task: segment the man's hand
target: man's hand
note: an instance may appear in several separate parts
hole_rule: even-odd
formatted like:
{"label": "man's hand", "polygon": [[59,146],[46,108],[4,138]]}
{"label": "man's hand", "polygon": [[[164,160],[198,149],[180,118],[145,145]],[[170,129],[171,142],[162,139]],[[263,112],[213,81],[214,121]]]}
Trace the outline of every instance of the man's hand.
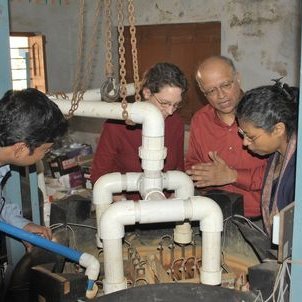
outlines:
{"label": "man's hand", "polygon": [[227,165],[223,159],[218,156],[216,151],[209,152],[209,157],[212,161],[209,163],[200,163],[192,166],[191,169],[185,172],[192,177],[190,178],[195,182],[195,186],[197,187],[220,186],[232,183],[237,180],[237,171],[231,168]]}
{"label": "man's hand", "polygon": [[[52,238],[52,234],[51,229],[48,228],[44,226],[38,225],[33,223],[29,223],[23,227],[23,230],[39,235],[40,235],[45,238],[51,240]],[[32,249],[32,245],[31,244],[27,242],[23,242],[25,246],[27,251],[29,251]]]}

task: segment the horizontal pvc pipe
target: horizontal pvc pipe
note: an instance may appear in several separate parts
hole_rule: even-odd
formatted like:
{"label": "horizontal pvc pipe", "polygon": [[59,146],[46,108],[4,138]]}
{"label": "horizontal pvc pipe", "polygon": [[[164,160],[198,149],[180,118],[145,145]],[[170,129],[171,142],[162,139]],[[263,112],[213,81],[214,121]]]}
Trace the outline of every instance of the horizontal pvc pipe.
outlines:
{"label": "horizontal pvc pipe", "polygon": [[[85,101],[96,102],[101,101],[101,91],[98,87],[97,89],[90,89],[85,91],[83,97],[83,101]],[[126,86],[127,96],[130,96],[135,94],[135,90],[134,83],[128,83]],[[72,99],[73,95],[73,93],[67,93],[63,96],[65,97],[65,96],[70,100]],[[47,97],[54,98],[54,96],[52,95]]]}
{"label": "horizontal pvc pipe", "polygon": [[[144,136],[157,137],[164,137],[164,120],[162,115],[160,111],[156,106],[149,102],[145,101],[141,102],[129,103],[127,106],[127,110],[129,119],[133,121],[134,123],[143,124],[142,133]],[[93,102],[89,101],[80,101],[78,108],[74,113],[75,116],[96,117],[101,118],[123,120],[122,114],[123,110],[120,103]],[[64,114],[68,114],[71,107],[71,100],[65,100],[61,98],[57,98],[50,96],[49,98],[58,105],[60,109]]]}

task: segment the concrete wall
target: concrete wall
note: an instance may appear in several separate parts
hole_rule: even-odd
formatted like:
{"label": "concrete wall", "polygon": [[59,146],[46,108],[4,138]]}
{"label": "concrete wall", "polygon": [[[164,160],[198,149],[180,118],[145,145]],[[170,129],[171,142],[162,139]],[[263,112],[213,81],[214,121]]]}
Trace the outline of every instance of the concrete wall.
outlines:
{"label": "concrete wall", "polygon": [[[244,90],[260,85],[270,83],[270,79],[284,76],[286,82],[292,85],[298,85],[300,54],[300,0],[294,0],[173,0],[135,0],[137,24],[157,24],[220,21],[222,25],[222,44],[221,54],[232,57],[241,75]],[[49,91],[71,91],[76,68],[78,37],[79,1],[62,1],[62,5],[54,4],[49,0],[47,6],[44,1],[30,1],[10,0],[10,19],[11,31],[18,32],[37,32],[45,35],[47,42],[46,47]],[[100,28],[96,50],[96,59],[94,63],[94,79],[90,84],[93,88],[98,87],[104,78],[104,48],[103,33]],[[90,41],[96,6],[96,1],[86,1],[86,50]],[[99,128],[98,122],[91,132],[97,132]],[[102,27],[103,15],[99,21]],[[116,53],[113,61],[116,62]]]}

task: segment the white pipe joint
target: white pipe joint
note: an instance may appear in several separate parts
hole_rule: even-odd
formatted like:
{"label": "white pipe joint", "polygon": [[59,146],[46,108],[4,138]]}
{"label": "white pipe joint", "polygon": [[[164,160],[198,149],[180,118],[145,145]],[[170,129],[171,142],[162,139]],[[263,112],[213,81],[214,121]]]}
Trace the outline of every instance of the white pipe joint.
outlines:
{"label": "white pipe joint", "polygon": [[163,181],[163,185],[166,189],[175,191],[175,197],[185,199],[194,196],[194,186],[193,182],[189,176],[185,173],[181,171],[168,171],[164,174]]}
{"label": "white pipe joint", "polygon": [[94,185],[93,190],[93,202],[96,206],[96,220],[97,228],[96,243],[98,247],[102,247],[102,243],[100,241],[100,226],[99,224],[100,218],[113,201],[112,197],[113,193],[118,193],[122,191],[122,178],[121,173],[112,173],[104,175],[99,178]]}
{"label": "white pipe joint", "polygon": [[200,220],[200,230],[203,232],[221,232],[223,229],[223,215],[221,209],[217,203],[213,200],[207,197],[198,196],[194,196],[190,198],[191,202],[192,215],[189,220]]}
{"label": "white pipe joint", "polygon": [[93,202],[96,206],[96,220],[97,226],[96,243],[99,248],[101,248],[102,244],[100,240],[100,218],[113,201],[112,197],[114,193],[119,193],[124,190],[129,191],[138,191],[138,181],[142,175],[142,173],[127,173],[123,175],[117,172],[107,174],[100,177],[94,185],[93,190]]}
{"label": "white pipe joint", "polygon": [[87,275],[88,279],[91,280],[97,280],[99,274],[100,268],[100,262],[92,255],[87,253],[83,253],[80,257],[79,262],[80,265],[86,268],[85,275]]}
{"label": "white pipe joint", "polygon": [[[140,180],[139,179],[138,188],[140,193],[143,198],[143,199],[147,199],[147,196],[151,196],[149,195],[153,193],[151,192],[161,192],[163,188],[162,174],[160,172],[158,173],[144,173]],[[162,195],[164,196],[163,192]]]}
{"label": "white pipe joint", "polygon": [[149,137],[143,136],[142,139],[142,145],[139,149],[139,156],[142,160],[142,166],[143,170],[146,170],[153,171],[151,170],[160,171],[163,169],[164,165],[164,159],[165,159],[167,155],[167,150],[165,146],[164,148],[164,137]]}
{"label": "white pipe joint", "polygon": [[136,102],[128,105],[127,107],[129,119],[136,123],[139,123],[143,125],[142,130],[142,135],[148,137],[164,137],[164,120],[161,112],[156,106],[149,102],[145,101],[146,102]]}
{"label": "white pipe joint", "polygon": [[124,226],[127,225],[134,225],[137,217],[136,210],[136,202],[126,200],[126,201],[114,203],[105,211],[101,217],[100,224],[100,235],[101,239],[122,239],[125,233]]}
{"label": "white pipe joint", "polygon": [[[194,185],[190,177],[185,173],[181,171],[168,171],[164,174],[163,181],[163,185],[166,189],[175,191],[175,197],[185,199],[194,195]],[[183,223],[177,222],[174,231],[173,237],[174,241],[180,244],[188,244],[192,242],[193,231],[189,222],[185,222]]]}
{"label": "white pipe joint", "polygon": [[108,205],[112,203],[112,194],[122,192],[123,188],[122,177],[121,173],[117,172],[106,174],[105,174],[98,179],[94,185],[93,190],[93,203],[96,205],[108,204]]}

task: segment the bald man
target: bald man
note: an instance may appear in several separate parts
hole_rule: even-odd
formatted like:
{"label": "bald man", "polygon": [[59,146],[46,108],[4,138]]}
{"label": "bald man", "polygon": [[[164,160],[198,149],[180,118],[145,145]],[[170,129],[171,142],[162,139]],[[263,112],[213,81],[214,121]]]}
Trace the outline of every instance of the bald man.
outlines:
{"label": "bald man", "polygon": [[205,106],[194,114],[191,122],[189,143],[185,165],[187,174],[190,175],[197,188],[212,188],[225,190],[243,195],[244,201],[244,215],[253,218],[260,217],[260,192],[262,184],[266,160],[251,154],[242,147],[242,139],[238,132],[238,127],[235,117],[235,109],[241,98],[243,93],[240,87],[240,78],[231,59],[221,56],[215,56],[207,59],[199,65],[196,75],[196,79],[201,90],[207,99],[209,104]]}

